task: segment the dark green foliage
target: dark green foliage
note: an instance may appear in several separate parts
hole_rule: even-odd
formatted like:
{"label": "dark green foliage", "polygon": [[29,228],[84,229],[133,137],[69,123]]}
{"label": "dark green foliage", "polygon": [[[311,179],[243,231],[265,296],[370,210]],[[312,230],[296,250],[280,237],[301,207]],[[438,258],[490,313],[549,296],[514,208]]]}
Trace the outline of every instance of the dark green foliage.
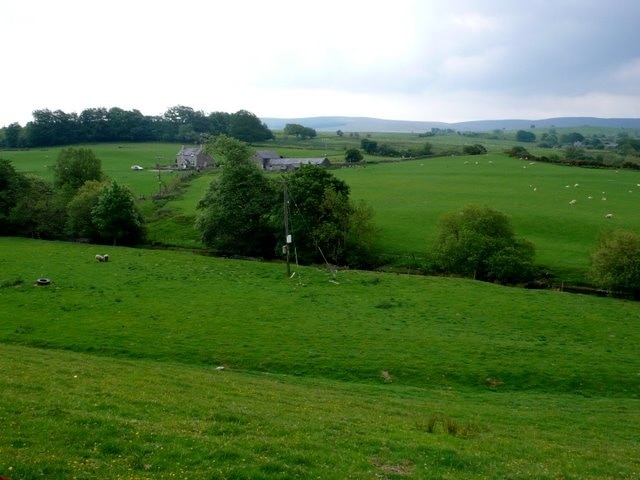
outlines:
{"label": "dark green foliage", "polygon": [[561,143],[573,145],[573,144],[583,142],[586,138],[581,134],[577,132],[572,132],[568,134],[561,135],[560,139]]}
{"label": "dark green foliage", "polygon": [[345,161],[348,163],[355,163],[359,162],[363,160],[363,156],[360,150],[356,148],[349,148],[345,153]]}
{"label": "dark green foliage", "polygon": [[311,165],[305,165],[288,177],[291,219],[291,228],[293,239],[298,251],[298,258],[304,262],[330,262],[336,264],[348,264],[352,266],[362,266],[374,262],[373,254],[377,231],[372,223],[373,210],[363,205],[355,206],[349,200],[350,191],[348,185],[323,168]]}
{"label": "dark green foliage", "polygon": [[483,145],[479,144],[473,144],[475,145],[471,145],[465,146],[463,148],[463,153],[470,155],[478,155],[487,153],[486,149]]}
{"label": "dark green foliage", "polygon": [[26,182],[10,215],[10,222],[12,226],[11,233],[20,236],[27,236],[44,239],[57,239],[63,236],[66,221],[65,200],[50,182],[40,178],[28,176]]}
{"label": "dark green foliage", "polygon": [[[208,149],[225,160],[222,175],[211,183],[208,191],[198,205],[200,212],[196,222],[196,229],[200,232],[203,243],[219,253],[270,258],[275,255],[280,238],[284,239],[284,186],[270,181],[251,159],[252,151],[247,144],[226,136],[220,136],[208,143]],[[354,206],[349,202],[349,187],[325,169],[315,166],[305,165],[286,179],[289,195],[290,226],[299,261],[304,263],[329,261],[340,264],[348,263],[353,266],[373,264],[373,245],[376,231],[371,222],[372,210],[363,205]]]}
{"label": "dark green foliage", "polygon": [[434,263],[441,271],[487,281],[497,281],[505,283],[515,283],[530,280],[534,273],[533,260],[535,251],[532,244],[524,240],[516,239],[510,219],[505,215],[490,208],[468,205],[460,211],[447,213],[441,217],[439,224],[439,235],[432,252]]}
{"label": "dark green foliage", "polygon": [[522,142],[535,142],[536,138],[535,134],[531,132],[523,130],[518,130],[516,134],[516,140]]}
{"label": "dark green foliage", "polygon": [[595,250],[592,255],[592,277],[598,286],[614,292],[622,292],[636,296],[640,296],[640,235],[628,230],[615,230],[602,235],[599,239]]}
{"label": "dark green foliage", "polygon": [[13,123],[2,129],[0,129],[0,133],[3,133],[4,135],[0,135],[0,147],[12,149],[17,148],[22,146],[23,140],[21,137],[22,127],[17,123]]}
{"label": "dark green foliage", "polygon": [[85,183],[66,206],[67,216],[67,230],[68,234],[75,238],[82,238],[94,241],[100,238],[99,232],[97,226],[94,221],[94,217],[92,211],[97,206],[101,190],[105,186],[100,182],[92,180],[85,182]]}
{"label": "dark green foliage", "polygon": [[258,168],[248,161],[243,162],[236,160],[225,165],[221,177],[213,181],[204,197],[197,206],[201,212],[197,219],[196,227],[201,234],[203,243],[221,253],[269,258],[273,257],[275,250],[275,230],[272,217],[272,211],[276,205],[280,206],[274,187]]}
{"label": "dark green foliage", "polygon": [[0,235],[9,234],[12,232],[11,219],[11,211],[16,205],[28,186],[27,178],[22,174],[17,172],[9,160],[0,159]]}
{"label": "dark green foliage", "polygon": [[318,135],[315,129],[309,127],[305,127],[299,124],[286,124],[283,132],[285,135],[289,135],[294,136],[298,138],[303,139],[315,138]]}
{"label": "dark green foliage", "polygon": [[230,118],[228,135],[247,143],[263,141],[273,139],[273,134],[263,122],[254,114],[245,110],[241,110],[233,114],[232,114]]}
{"label": "dark green foliage", "polygon": [[126,187],[113,182],[103,186],[100,190],[98,200],[91,213],[94,225],[101,240],[123,245],[136,245],[143,240],[145,233],[144,220],[136,205],[131,191]]}
{"label": "dark green foliage", "polygon": [[208,140],[205,148],[207,152],[218,159],[217,162],[220,165],[235,165],[248,164],[252,163],[251,157],[253,153],[253,149],[246,143],[223,134],[215,137]]}
{"label": "dark green foliage", "polygon": [[365,138],[361,140],[361,147],[366,153],[371,154],[375,154],[378,148],[378,145],[376,141],[371,140],[367,138]]}
{"label": "dark green foliage", "polygon": [[93,180],[98,181],[102,180],[103,176],[101,168],[101,161],[95,155],[92,150],[84,148],[67,148],[61,150],[56,161],[54,168],[54,186],[58,189],[67,189],[75,192],[87,181]]}

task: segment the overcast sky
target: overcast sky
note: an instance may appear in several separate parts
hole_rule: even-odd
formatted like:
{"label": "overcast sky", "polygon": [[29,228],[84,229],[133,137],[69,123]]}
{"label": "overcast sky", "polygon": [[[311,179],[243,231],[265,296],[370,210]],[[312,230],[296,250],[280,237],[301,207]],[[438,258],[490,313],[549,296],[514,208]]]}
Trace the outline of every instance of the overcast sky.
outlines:
{"label": "overcast sky", "polygon": [[267,0],[200,1],[196,0],[17,0],[3,1],[0,17],[1,64],[0,83],[0,126],[31,121],[32,110],[47,108],[71,113],[94,107],[137,109],[146,115],[160,115],[173,105],[185,105],[204,112],[248,110],[261,117],[368,116],[389,119],[456,122],[467,120],[522,118],[531,120],[561,116],[640,117],[640,0],[436,0]]}

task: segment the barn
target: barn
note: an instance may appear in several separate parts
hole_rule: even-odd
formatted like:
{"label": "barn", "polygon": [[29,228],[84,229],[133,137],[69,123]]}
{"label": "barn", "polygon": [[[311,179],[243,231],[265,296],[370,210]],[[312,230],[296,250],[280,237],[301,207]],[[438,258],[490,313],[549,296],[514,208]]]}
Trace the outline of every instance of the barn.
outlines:
{"label": "barn", "polygon": [[176,156],[176,164],[177,168],[182,170],[193,169],[200,169],[209,167],[214,165],[214,159],[204,151],[203,145],[199,145],[194,147],[187,147],[183,145],[181,149]]}
{"label": "barn", "polygon": [[289,171],[298,169],[302,165],[316,165],[324,167],[329,167],[331,163],[328,158],[324,157],[312,158],[284,158],[279,156],[276,152],[270,151],[257,151],[254,156],[254,160],[261,169],[272,171]]}

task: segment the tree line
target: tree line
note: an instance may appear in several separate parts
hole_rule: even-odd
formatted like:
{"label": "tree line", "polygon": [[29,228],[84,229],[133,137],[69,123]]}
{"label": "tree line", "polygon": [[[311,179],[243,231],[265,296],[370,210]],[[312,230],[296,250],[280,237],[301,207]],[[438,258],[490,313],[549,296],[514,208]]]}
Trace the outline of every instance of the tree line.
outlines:
{"label": "tree line", "polygon": [[117,107],[109,108],[90,108],[83,110],[80,114],[48,109],[35,110],[32,115],[34,119],[23,126],[13,123],[0,129],[0,148],[25,148],[107,142],[139,142],[148,141],[194,143],[200,143],[208,136],[227,135],[249,143],[274,139],[273,132],[254,114],[245,110],[229,113],[217,111],[207,114],[187,106],[180,105],[169,108],[162,116],[152,116],[144,115],[138,110],[125,110]]}
{"label": "tree line", "polygon": [[144,240],[145,230],[144,218],[138,208],[132,193],[128,188],[106,178],[102,171],[101,162],[90,149],[76,148],[61,149],[55,164],[53,182],[38,177],[17,172],[9,160],[0,159],[0,235],[17,236],[56,240],[81,239],[88,242],[127,245],[136,245]]}

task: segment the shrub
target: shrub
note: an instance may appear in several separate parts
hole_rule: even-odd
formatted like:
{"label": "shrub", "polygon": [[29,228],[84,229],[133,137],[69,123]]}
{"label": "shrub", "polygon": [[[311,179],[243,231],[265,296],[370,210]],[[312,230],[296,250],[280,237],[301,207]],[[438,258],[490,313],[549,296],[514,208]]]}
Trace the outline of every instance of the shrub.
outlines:
{"label": "shrub", "polygon": [[615,230],[603,234],[599,239],[591,259],[591,274],[594,281],[597,285],[611,291],[631,294],[636,297],[640,296],[640,236],[632,231],[622,230]]}

